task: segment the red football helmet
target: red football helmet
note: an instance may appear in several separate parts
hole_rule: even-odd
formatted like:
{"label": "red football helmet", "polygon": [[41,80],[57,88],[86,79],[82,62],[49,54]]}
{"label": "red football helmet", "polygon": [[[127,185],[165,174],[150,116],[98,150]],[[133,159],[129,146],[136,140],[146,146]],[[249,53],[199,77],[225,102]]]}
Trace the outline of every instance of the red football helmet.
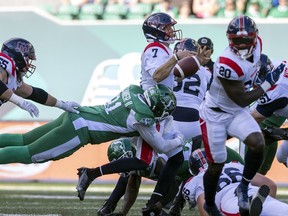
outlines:
{"label": "red football helmet", "polygon": [[252,54],[256,46],[258,33],[258,29],[254,21],[249,17],[244,15],[241,15],[236,17],[229,23],[226,34],[227,37],[229,42],[229,45],[234,52],[242,58],[245,59],[249,58]]}

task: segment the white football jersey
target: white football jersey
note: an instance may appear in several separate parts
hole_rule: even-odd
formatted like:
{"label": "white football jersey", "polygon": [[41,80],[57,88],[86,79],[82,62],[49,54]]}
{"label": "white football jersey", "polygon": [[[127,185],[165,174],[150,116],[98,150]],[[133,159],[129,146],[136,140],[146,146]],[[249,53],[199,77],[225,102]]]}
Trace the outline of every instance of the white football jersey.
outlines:
{"label": "white football jersey", "polygon": [[0,53],[0,66],[4,69],[5,69],[8,74],[8,80],[7,85],[6,83],[7,88],[12,89],[10,90],[15,91],[22,83],[17,81],[16,65],[15,64],[14,60],[8,56],[3,53]]}
{"label": "white football jersey", "polygon": [[211,84],[210,89],[207,93],[205,99],[205,107],[216,107],[228,113],[234,113],[243,108],[238,105],[229,98],[226,93],[218,77],[225,79],[238,81],[242,81],[245,86],[247,91],[251,89],[254,78],[259,68],[259,64],[262,47],[261,39],[258,36],[258,41],[255,49],[253,53],[253,63],[244,59],[242,59],[233,52],[230,47],[227,47],[221,55],[219,56],[214,65],[213,72],[213,80]]}
{"label": "white football jersey", "polygon": [[[273,86],[257,100],[257,106],[256,108],[259,113],[266,117],[270,117],[273,114],[277,116],[288,117],[288,69],[287,64],[277,83]],[[278,65],[274,67],[275,69]]]}
{"label": "white football jersey", "polygon": [[[169,60],[173,55],[173,51],[169,48],[158,42],[152,42],[154,43],[149,43],[145,48],[142,54],[141,59],[141,79],[140,83],[141,87],[145,90],[152,86],[158,84],[153,78],[153,74],[154,74],[157,68],[158,68]],[[174,81],[174,77],[173,73],[169,73],[171,74],[165,79],[160,82],[160,83],[165,85],[173,89]]]}
{"label": "white football jersey", "polygon": [[[22,83],[23,82],[18,82],[17,79],[16,66],[14,60],[8,56],[3,53],[0,53],[0,67],[1,67],[6,70],[6,71],[8,75],[8,80],[6,84],[7,88],[12,90],[14,92]],[[0,105],[7,101],[4,101],[0,100]]]}
{"label": "white football jersey", "polygon": [[173,90],[175,95],[177,99],[177,106],[181,107],[194,108],[198,110],[199,110],[200,105],[204,98],[209,84],[211,79],[212,74],[211,73],[207,68],[201,66],[199,70],[192,76],[188,78],[183,79],[182,81],[177,83],[177,85]]}
{"label": "white football jersey", "polygon": [[[241,163],[237,162],[231,162],[226,164],[225,164],[222,170],[217,189],[216,200],[215,199],[216,204],[220,204],[221,192],[225,187],[233,183],[240,182],[242,178],[243,167],[244,167]],[[198,198],[198,196],[204,193],[203,178],[203,177],[205,173],[204,171],[195,176],[196,177],[191,177],[185,184],[182,193],[184,198],[193,206],[196,202]]]}

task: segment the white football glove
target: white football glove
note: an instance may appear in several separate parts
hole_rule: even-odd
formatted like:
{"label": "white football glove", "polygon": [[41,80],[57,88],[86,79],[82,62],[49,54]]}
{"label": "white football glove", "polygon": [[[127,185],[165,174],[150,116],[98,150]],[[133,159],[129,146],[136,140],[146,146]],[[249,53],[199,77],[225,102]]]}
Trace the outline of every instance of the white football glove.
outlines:
{"label": "white football glove", "polygon": [[38,117],[39,115],[39,111],[37,107],[32,103],[26,100],[21,97],[17,96],[16,94],[12,94],[12,95],[9,100],[11,102],[12,102],[18,106],[22,109],[28,111],[30,113],[31,117]]}
{"label": "white football glove", "polygon": [[64,110],[65,111],[74,113],[79,114],[79,111],[74,108],[82,107],[81,106],[81,105],[77,103],[72,101],[68,101],[64,102],[64,101],[57,100],[56,105],[55,103],[55,107],[57,107]]}

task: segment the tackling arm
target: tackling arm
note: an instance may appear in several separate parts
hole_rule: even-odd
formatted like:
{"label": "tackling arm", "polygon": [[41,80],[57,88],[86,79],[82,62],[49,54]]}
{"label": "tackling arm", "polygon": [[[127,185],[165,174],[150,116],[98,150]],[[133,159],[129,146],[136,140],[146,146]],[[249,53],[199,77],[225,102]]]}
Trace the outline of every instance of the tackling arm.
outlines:
{"label": "tackling arm", "polygon": [[20,96],[24,98],[26,98],[41,104],[48,106],[54,106],[64,110],[65,111],[69,112],[80,113],[75,108],[82,106],[75,102],[64,101],[58,100],[54,97],[41,88],[37,88],[29,85],[23,82],[23,84],[17,89],[15,93]]}

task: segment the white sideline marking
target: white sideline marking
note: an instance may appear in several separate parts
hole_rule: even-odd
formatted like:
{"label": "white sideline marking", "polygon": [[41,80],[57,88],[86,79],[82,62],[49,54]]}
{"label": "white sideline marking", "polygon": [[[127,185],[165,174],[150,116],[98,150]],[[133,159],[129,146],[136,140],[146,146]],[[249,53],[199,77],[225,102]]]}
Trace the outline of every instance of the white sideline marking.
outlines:
{"label": "white sideline marking", "polygon": [[[76,185],[74,186],[32,186],[22,186],[2,185],[1,187],[0,185],[0,190],[4,190],[23,191],[44,191],[42,190],[51,191],[75,191],[76,193]],[[89,189],[90,192],[112,192],[114,188],[115,187],[106,187],[90,186]],[[139,192],[144,193],[152,193],[154,188],[153,187],[149,188],[141,188],[141,186]]]}
{"label": "white sideline marking", "polygon": [[[29,198],[46,199],[70,199],[72,200],[77,199],[79,198],[75,196],[58,195],[54,196],[56,195],[8,195],[5,197],[25,198]],[[109,196],[91,196],[87,195],[86,194],[85,199],[91,199],[104,200],[109,198]],[[146,200],[150,198],[147,196],[138,196],[137,199],[144,200]]]}
{"label": "white sideline marking", "polygon": [[61,216],[63,215],[55,214],[43,214],[45,215],[41,214],[42,215],[36,214],[38,215],[32,214],[1,214],[1,216]]}

